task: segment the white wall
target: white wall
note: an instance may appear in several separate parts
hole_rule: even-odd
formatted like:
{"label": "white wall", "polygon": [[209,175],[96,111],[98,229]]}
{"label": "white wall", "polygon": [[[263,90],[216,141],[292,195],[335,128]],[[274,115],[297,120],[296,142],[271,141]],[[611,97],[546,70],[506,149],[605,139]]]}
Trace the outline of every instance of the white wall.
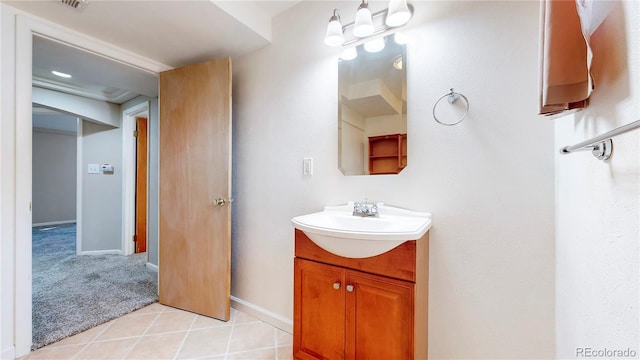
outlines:
{"label": "white wall", "polygon": [[368,169],[365,160],[365,147],[366,145],[364,133],[366,128],[366,123],[362,115],[352,109],[343,103],[341,107],[341,120],[339,132],[340,143],[339,144],[339,166],[342,172],[346,175],[363,175]]}
{"label": "white wall", "polygon": [[[80,205],[81,216],[78,231],[81,246],[77,249],[79,253],[89,254],[93,253],[110,252],[121,253],[122,243],[122,129],[111,124],[121,125],[121,111],[119,105],[34,87],[33,92],[33,103],[51,108],[64,113],[73,114],[86,120],[82,121],[81,159],[79,166],[82,176],[82,180],[78,185],[81,192]],[[113,164],[116,171],[112,174],[87,174],[87,164]]]}
{"label": "white wall", "polygon": [[69,114],[81,114],[87,120],[99,123],[102,123],[116,127],[120,127],[120,106],[115,104],[68,94],[41,88],[33,87],[32,92],[32,102],[47,107],[60,110]]}
{"label": "white wall", "polygon": [[[294,216],[321,210],[322,206],[366,198],[433,214],[430,248],[429,350],[431,358],[553,358],[555,352],[554,307],[554,123],[537,116],[537,76],[538,2],[413,2],[416,14],[407,32],[412,41],[407,50],[409,165],[400,175],[378,176],[344,176],[337,168],[337,79],[339,50],[323,45],[324,28],[334,6],[344,10],[343,20],[346,24],[353,2],[303,2],[274,19],[273,44],[234,62],[234,210],[232,264],[232,295],[291,320],[293,297],[293,231],[289,220]],[[452,87],[469,97],[472,111],[460,125],[452,127],[439,126],[431,117],[432,103]],[[314,177],[302,176],[302,158],[314,157]]]}
{"label": "white wall", "polygon": [[[605,162],[597,160],[588,152],[566,155],[556,155],[557,210],[556,215],[556,308],[557,356],[564,359],[577,358],[579,348],[619,350],[632,349],[640,356],[640,245],[640,130],[613,138],[614,150],[612,158]],[[574,115],[554,120],[556,131],[555,149],[574,144],[640,118],[640,4],[636,1],[618,1],[612,13],[592,37],[594,55],[593,70],[596,87],[589,108]]]}
{"label": "white wall", "polygon": [[[82,128],[82,160],[80,166],[82,174],[82,242],[80,251],[84,253],[107,251],[114,251],[119,252],[122,246],[122,188],[123,184],[122,173],[122,128],[114,128],[110,126],[83,121]],[[87,174],[88,164],[109,164],[114,166],[114,173]]]}
{"label": "white wall", "polygon": [[13,358],[14,352],[14,313],[15,303],[14,298],[15,280],[14,276],[15,258],[15,197],[15,141],[15,86],[15,59],[14,52],[5,49],[12,49],[15,45],[14,31],[15,23],[11,13],[4,4],[0,4],[0,47],[2,51],[0,55],[0,108],[2,116],[0,118],[0,234],[0,285],[2,290],[0,294],[0,358]]}
{"label": "white wall", "polygon": [[76,221],[76,187],[77,167],[76,163],[77,157],[77,134],[41,128],[33,128],[33,140],[32,165],[33,169],[32,202],[32,223],[37,224]]}

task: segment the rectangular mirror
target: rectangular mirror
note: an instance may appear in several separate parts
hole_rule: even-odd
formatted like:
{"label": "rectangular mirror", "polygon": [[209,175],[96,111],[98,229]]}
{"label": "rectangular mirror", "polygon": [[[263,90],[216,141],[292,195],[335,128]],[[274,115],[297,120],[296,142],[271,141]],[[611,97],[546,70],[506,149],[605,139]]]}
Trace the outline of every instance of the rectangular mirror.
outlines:
{"label": "rectangular mirror", "polygon": [[[394,34],[386,37],[373,40],[353,48],[344,50],[347,55],[351,50],[351,56],[343,55],[339,61],[338,144],[339,167],[344,175],[364,175],[397,174],[407,166],[406,69],[406,45],[396,42]],[[354,54],[353,49],[356,56],[349,60]]]}

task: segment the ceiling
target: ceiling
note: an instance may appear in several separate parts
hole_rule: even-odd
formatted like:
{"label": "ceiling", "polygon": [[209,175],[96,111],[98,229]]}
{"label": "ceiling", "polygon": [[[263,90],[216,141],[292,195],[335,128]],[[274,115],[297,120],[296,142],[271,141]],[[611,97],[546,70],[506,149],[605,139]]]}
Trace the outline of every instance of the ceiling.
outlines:
{"label": "ceiling", "polygon": [[[102,0],[90,0],[84,8],[76,9],[63,4],[60,0],[10,1],[0,1],[19,9],[163,64],[173,68],[221,57],[238,57],[256,50],[270,43],[272,18],[301,1],[216,1],[212,0],[184,1],[161,0],[149,1],[132,0],[126,1]],[[36,86],[118,104],[122,104],[138,95],[153,97],[158,95],[157,76],[48,39],[34,37],[33,58],[33,84]],[[51,74],[52,69],[73,75],[71,79],[64,79]]]}

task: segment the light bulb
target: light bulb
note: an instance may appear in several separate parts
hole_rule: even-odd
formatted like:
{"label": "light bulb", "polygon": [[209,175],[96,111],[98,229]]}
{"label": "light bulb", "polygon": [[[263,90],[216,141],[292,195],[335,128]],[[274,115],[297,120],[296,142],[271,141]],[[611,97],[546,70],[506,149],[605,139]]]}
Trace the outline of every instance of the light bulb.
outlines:
{"label": "light bulb", "polygon": [[397,44],[402,45],[406,44],[408,41],[407,36],[402,33],[398,32],[394,34],[394,40]]}
{"label": "light bulb", "polygon": [[356,58],[358,54],[357,55],[357,51],[355,47],[351,47],[349,48],[345,48],[340,57],[343,60],[352,60]]}
{"label": "light bulb", "polygon": [[374,53],[379,52],[385,48],[385,43],[384,38],[378,38],[373,40],[369,41],[364,44],[364,48],[367,52],[372,53]]}
{"label": "light bulb", "polygon": [[365,37],[370,35],[374,32],[374,28],[371,11],[369,9],[367,4],[363,0],[358,9],[356,15],[356,17],[353,29],[353,34],[358,37]]}

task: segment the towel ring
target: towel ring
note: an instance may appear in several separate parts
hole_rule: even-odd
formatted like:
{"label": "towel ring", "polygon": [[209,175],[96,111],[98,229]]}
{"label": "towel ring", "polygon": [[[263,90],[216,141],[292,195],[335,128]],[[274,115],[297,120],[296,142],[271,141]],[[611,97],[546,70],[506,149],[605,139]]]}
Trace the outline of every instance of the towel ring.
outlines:
{"label": "towel ring", "polygon": [[[453,88],[451,88],[449,93],[442,95],[434,104],[432,112],[435,121],[442,125],[448,126],[452,126],[457,124],[461,122],[467,115],[469,111],[469,102],[467,98],[463,94],[454,92]],[[436,115],[436,108],[440,101],[446,97],[450,104],[454,104],[457,100],[461,98],[465,101],[466,105],[466,110],[462,117],[457,121],[453,123],[446,123],[439,120]]]}

